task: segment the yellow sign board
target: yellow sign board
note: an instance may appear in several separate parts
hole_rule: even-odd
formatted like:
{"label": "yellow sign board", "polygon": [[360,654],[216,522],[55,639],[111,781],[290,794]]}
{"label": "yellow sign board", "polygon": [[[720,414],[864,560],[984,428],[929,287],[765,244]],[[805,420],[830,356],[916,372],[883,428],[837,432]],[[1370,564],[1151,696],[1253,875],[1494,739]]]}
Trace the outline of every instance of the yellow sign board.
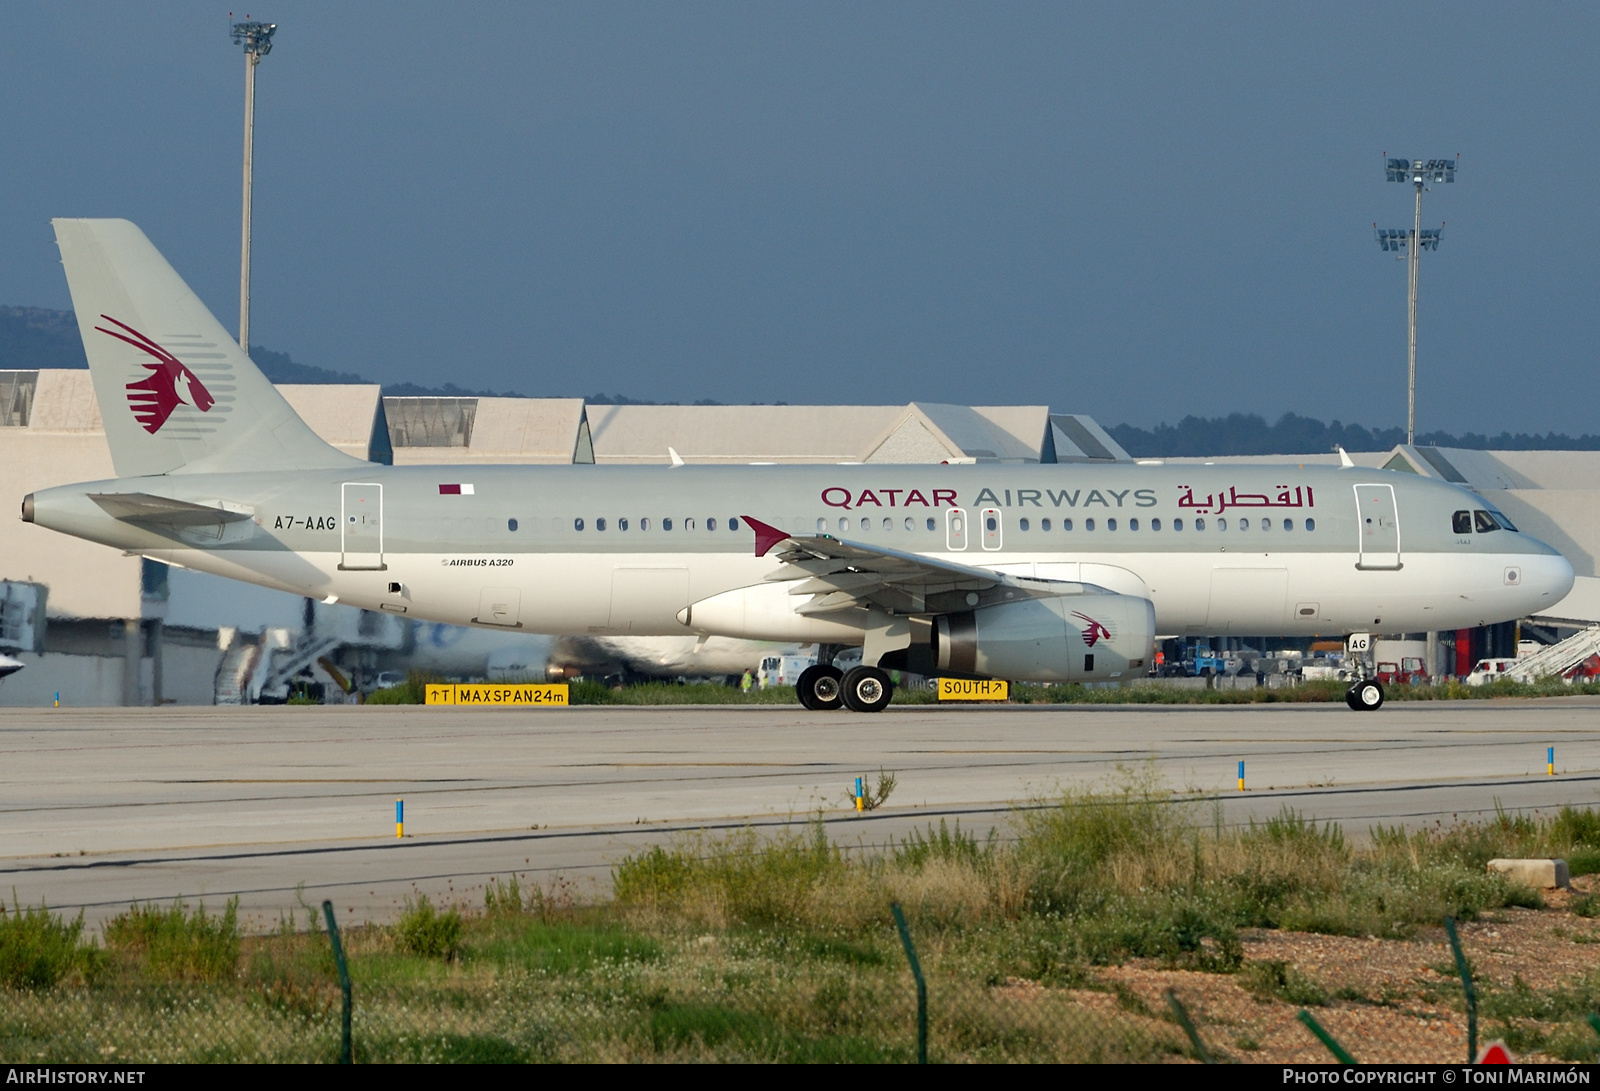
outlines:
{"label": "yellow sign board", "polygon": [[1009,697],[1009,685],[1007,681],[991,680],[969,680],[949,678],[938,678],[938,700],[943,701],[1006,701]]}
{"label": "yellow sign board", "polygon": [[426,686],[425,704],[430,705],[449,705],[491,707],[564,706],[569,705],[569,688],[567,684],[430,684]]}

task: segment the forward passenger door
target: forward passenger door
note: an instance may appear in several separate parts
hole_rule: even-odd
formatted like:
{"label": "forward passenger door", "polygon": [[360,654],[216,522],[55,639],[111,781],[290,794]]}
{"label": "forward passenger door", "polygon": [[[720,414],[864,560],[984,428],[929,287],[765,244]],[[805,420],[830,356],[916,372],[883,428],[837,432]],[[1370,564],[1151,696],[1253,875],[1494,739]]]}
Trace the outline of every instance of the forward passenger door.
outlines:
{"label": "forward passenger door", "polygon": [[1365,570],[1396,570],[1402,567],[1400,537],[1394,486],[1386,484],[1359,484],[1354,486],[1358,517],[1358,555],[1357,568]]}

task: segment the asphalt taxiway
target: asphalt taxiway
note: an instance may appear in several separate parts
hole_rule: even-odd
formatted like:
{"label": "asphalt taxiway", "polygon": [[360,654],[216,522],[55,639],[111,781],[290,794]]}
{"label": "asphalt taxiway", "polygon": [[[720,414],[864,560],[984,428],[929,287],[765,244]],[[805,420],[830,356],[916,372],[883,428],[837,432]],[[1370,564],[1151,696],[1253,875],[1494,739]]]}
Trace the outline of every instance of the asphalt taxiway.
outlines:
{"label": "asphalt taxiway", "polygon": [[[1265,817],[1287,806],[1359,834],[1374,824],[1428,825],[1512,810],[1600,804],[1600,698],[1391,704],[1376,713],[1353,713],[1342,705],[894,707],[876,717],[773,707],[586,707],[521,711],[390,706],[333,708],[0,709],[0,891],[99,920],[138,900],[203,899],[213,907],[236,895],[249,922],[270,925],[289,907],[331,898],[348,919],[387,919],[411,893],[472,901],[491,876],[557,882],[584,898],[605,890],[613,863],[633,851],[701,830],[776,829],[822,816],[841,844],[879,844],[939,818],[1005,834],[1017,809],[1069,788],[1108,783],[1124,768],[1144,770],[1205,798],[1230,823]],[[860,817],[845,805],[850,781],[892,772],[898,783],[886,807]],[[395,799],[405,800],[406,837],[395,838]],[[1557,776],[1546,775],[1548,746],[1555,746]],[[1248,791],[1236,790],[1241,759]]]}

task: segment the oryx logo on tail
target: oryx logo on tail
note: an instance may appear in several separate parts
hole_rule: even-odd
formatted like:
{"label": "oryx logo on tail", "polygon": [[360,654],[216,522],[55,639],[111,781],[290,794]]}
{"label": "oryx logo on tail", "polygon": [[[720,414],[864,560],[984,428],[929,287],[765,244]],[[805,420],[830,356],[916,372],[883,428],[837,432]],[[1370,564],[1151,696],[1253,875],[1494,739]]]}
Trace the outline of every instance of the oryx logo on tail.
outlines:
{"label": "oryx logo on tail", "polygon": [[1110,639],[1112,635],[1105,625],[1091,617],[1081,612],[1074,612],[1073,616],[1087,622],[1087,627],[1081,632],[1086,646],[1093,648],[1101,639]]}
{"label": "oryx logo on tail", "polygon": [[130,407],[141,426],[152,435],[158,432],[179,405],[189,405],[202,412],[208,412],[216,400],[193,372],[163,347],[135,329],[103,313],[102,318],[126,333],[97,326],[96,330],[132,345],[153,358],[157,362],[141,364],[151,373],[142,379],[126,385]]}

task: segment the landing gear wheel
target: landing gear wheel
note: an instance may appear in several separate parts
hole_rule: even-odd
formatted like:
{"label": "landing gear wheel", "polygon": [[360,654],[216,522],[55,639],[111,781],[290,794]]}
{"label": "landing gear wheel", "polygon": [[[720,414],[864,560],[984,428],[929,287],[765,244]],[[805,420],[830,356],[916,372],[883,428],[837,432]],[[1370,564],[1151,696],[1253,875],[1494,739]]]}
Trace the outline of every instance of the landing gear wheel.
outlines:
{"label": "landing gear wheel", "polygon": [[826,711],[835,710],[841,707],[841,673],[835,666],[818,664],[808,668],[802,672],[796,686],[799,700],[803,707],[811,710]]}
{"label": "landing gear wheel", "polygon": [[1347,706],[1356,711],[1374,711],[1381,707],[1384,702],[1384,694],[1382,686],[1376,680],[1365,680],[1353,684],[1346,693]]}
{"label": "landing gear wheel", "polygon": [[874,667],[858,666],[844,675],[842,685],[844,703],[850,710],[860,712],[877,712],[887,707],[892,696],[893,686],[885,672]]}

